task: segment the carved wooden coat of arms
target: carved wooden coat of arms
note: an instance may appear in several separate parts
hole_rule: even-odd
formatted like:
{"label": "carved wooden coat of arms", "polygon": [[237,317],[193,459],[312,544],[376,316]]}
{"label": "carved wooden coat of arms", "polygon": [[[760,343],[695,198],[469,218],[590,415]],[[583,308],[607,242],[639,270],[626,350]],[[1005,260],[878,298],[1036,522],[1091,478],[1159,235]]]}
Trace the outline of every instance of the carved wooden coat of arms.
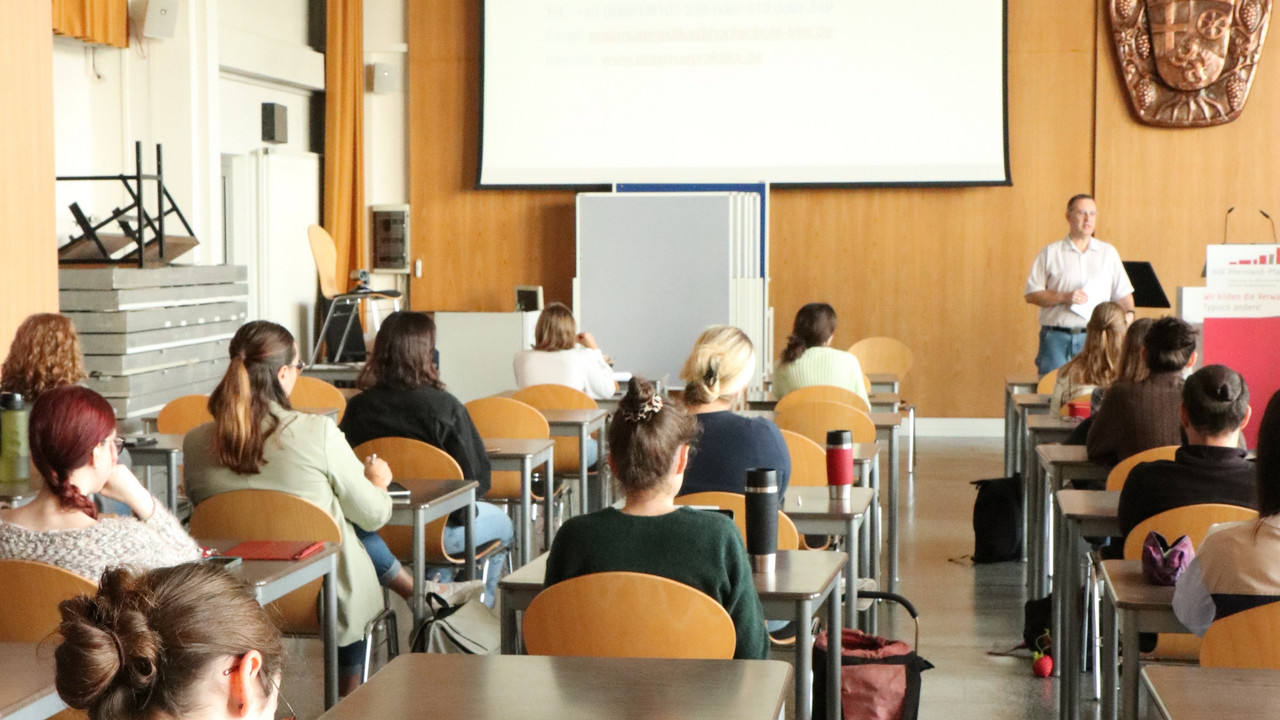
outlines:
{"label": "carved wooden coat of arms", "polygon": [[1107,0],[1121,72],[1135,113],[1142,122],[1161,127],[1203,127],[1227,123],[1237,118],[1243,109],[1263,47],[1273,0]]}

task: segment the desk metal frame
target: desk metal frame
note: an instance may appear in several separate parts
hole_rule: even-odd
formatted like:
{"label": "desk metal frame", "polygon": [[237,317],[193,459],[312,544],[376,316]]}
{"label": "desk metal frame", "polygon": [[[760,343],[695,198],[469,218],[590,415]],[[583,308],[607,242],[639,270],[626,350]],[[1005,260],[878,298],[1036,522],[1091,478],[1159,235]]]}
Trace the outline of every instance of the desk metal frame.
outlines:
{"label": "desk metal frame", "polygon": [[[475,507],[477,482],[469,481],[468,486],[463,489],[424,503],[413,503],[406,501],[393,502],[393,510],[388,525],[408,526],[412,527],[413,557],[413,596],[411,604],[415,628],[426,618],[425,581],[426,564],[425,549],[425,528],[430,523],[464,507]],[[466,567],[469,577],[476,578],[476,552],[474,532],[474,512],[465,512],[464,517],[464,528],[466,548]]]}
{"label": "desk metal frame", "polygon": [[831,499],[827,487],[804,487],[792,486],[788,488],[784,511],[793,521],[800,533],[833,535],[844,538],[846,561],[843,572],[845,589],[844,596],[844,627],[857,628],[857,612],[858,572],[854,569],[855,557],[860,564],[863,560],[859,528],[866,529],[867,525],[863,520],[876,497],[875,491],[868,486],[869,462],[860,463],[863,486],[852,488],[851,497],[843,501]]}
{"label": "desk metal frame", "polygon": [[[485,440],[486,447],[493,447],[498,449],[487,454],[493,471],[517,471],[521,472],[520,523],[518,536],[520,547],[518,566],[526,564],[532,559],[532,540],[533,530],[531,489],[532,485],[533,467],[544,466],[546,479],[544,496],[545,528],[545,547],[550,548],[555,529],[552,519],[554,515],[554,441],[518,440],[495,438]],[[514,443],[532,443],[545,442],[545,448],[530,452],[518,452],[507,448]]]}
{"label": "desk metal frame", "polygon": [[[580,513],[585,514],[590,512],[588,489],[589,470],[587,460],[587,444],[590,440],[590,435],[598,430],[601,438],[597,479],[601,501],[600,508],[606,507],[612,502],[610,481],[608,477],[606,458],[609,415],[606,410],[598,409],[593,411],[567,410],[541,410],[549,424],[551,437],[577,437],[579,441],[579,467],[581,492]],[[579,413],[592,412],[599,413],[586,420],[570,419],[562,416],[561,413]]]}

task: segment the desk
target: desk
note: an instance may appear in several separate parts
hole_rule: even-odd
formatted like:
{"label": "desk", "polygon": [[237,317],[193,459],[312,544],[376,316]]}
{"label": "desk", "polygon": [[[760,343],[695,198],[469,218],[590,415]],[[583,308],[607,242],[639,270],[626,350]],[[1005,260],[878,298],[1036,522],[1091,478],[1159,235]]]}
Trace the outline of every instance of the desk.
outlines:
{"label": "desk", "polygon": [[400,720],[590,720],[601,718],[699,718],[705,720],[775,720],[782,716],[786,689],[792,678],[791,668],[784,662],[764,660],[744,661],[563,657],[402,654],[334,708],[322,716],[322,720],[365,720],[373,717]]}
{"label": "desk", "polygon": [[466,566],[469,577],[476,578],[476,553],[473,529],[477,482],[469,480],[434,480],[407,478],[396,479],[411,491],[408,499],[393,499],[393,510],[388,525],[411,526],[413,535],[413,599],[411,604],[415,628],[426,618],[425,586],[425,529],[427,524],[468,506],[473,510],[463,514],[466,549]]}
{"label": "desk", "polygon": [[898,375],[894,373],[868,373],[867,378],[872,386],[867,389],[869,393],[873,391],[898,393],[900,390],[900,379]]}
{"label": "desk", "polygon": [[597,473],[601,503],[600,508],[607,507],[611,502],[611,490],[607,474],[606,452],[608,412],[602,409],[571,410],[540,409],[550,428],[551,437],[577,437],[579,441],[579,467],[581,491],[580,513],[585,514],[590,511],[587,486],[589,478],[586,447],[593,432],[600,431],[599,469]]}
{"label": "desk", "polygon": [[[1047,414],[1051,396],[1032,393],[1019,393],[1011,396],[1010,401],[1013,408],[1014,425],[1013,430],[1014,437],[1013,443],[1018,460],[1016,470],[1025,472],[1025,458],[1028,451],[1026,438],[1027,432],[1027,419],[1032,415]],[[1027,492],[1023,492],[1023,528],[1030,528],[1029,519],[1033,509]],[[1023,561],[1027,561],[1027,548],[1024,542]],[[1013,470],[1009,470],[1005,476],[1013,476]],[[1034,445],[1029,451],[1034,452]],[[1027,481],[1024,476],[1024,486]]]}
{"label": "desk", "polygon": [[58,695],[54,682],[55,675],[52,644],[47,645],[42,653],[38,643],[0,643],[0,700],[0,716],[9,720],[44,720],[67,708]]}
{"label": "desk", "polygon": [[1038,385],[1039,376],[1033,375],[1011,375],[1005,377],[1005,424],[1004,445],[1005,477],[1012,476],[1019,468],[1021,455],[1018,449],[1020,434],[1018,426],[1018,418],[1013,401],[1014,394],[1034,393]]}
{"label": "desk", "polygon": [[1142,670],[1142,679],[1150,694],[1154,714],[1166,720],[1186,720],[1219,717],[1235,720],[1260,720],[1274,718],[1280,702],[1280,673],[1270,669],[1207,668],[1192,666],[1166,665],[1154,665]]}
{"label": "desk", "polygon": [[553,514],[554,500],[553,485],[554,467],[554,442],[550,440],[526,439],[486,439],[485,444],[492,471],[519,471],[521,475],[521,507],[519,532],[517,536],[520,547],[518,564],[522,565],[529,562],[532,556],[532,468],[539,465],[545,465],[546,490],[544,494],[546,547],[550,547],[554,531]]}
{"label": "desk", "polygon": [[[841,627],[840,595],[838,591],[843,566],[847,563],[846,553],[810,551],[780,551],[777,555],[775,571],[769,574],[757,573],[752,576],[767,619],[797,622],[797,640],[795,646],[795,716],[797,720],[810,720],[812,637],[806,630],[813,615],[825,602],[829,629]],[[520,653],[517,613],[525,610],[543,587],[547,553],[499,581],[501,616],[502,653],[506,655]],[[839,720],[840,716],[840,632],[829,632],[831,650],[828,654],[828,720]]]}
{"label": "desk", "polygon": [[1117,658],[1117,638],[1125,659],[1120,686],[1120,719],[1137,720],[1140,680],[1138,663],[1131,660],[1139,658],[1139,632],[1187,633],[1186,629],[1177,619],[1172,610],[1174,587],[1150,585],[1142,574],[1140,561],[1108,560],[1102,562],[1102,575],[1105,587],[1105,598],[1102,625],[1104,631],[1103,656],[1099,664],[1103,670],[1103,718],[1114,718]]}
{"label": "desk", "polygon": [[[783,511],[793,520],[800,533],[833,535],[842,537],[846,540],[845,552],[847,559],[843,573],[845,585],[844,612],[844,627],[856,628],[858,574],[854,567],[855,558],[861,558],[858,527],[868,525],[862,521],[868,509],[876,498],[874,489],[866,485],[869,463],[863,463],[863,486],[851,488],[850,498],[842,500],[830,498],[828,487],[814,487],[790,486],[787,491]],[[855,455],[859,452],[855,446]]]}
{"label": "desk", "polygon": [[[873,412],[894,412],[899,409],[901,400],[900,395],[895,392],[868,393],[869,409]],[[768,391],[746,391],[745,396],[746,409],[753,410],[775,411],[778,400]]]}
{"label": "desk", "polygon": [[132,465],[136,467],[140,466],[144,468],[143,481],[149,492],[153,492],[151,473],[153,467],[160,467],[166,470],[167,491],[166,504],[171,513],[177,514],[179,468],[183,461],[183,443],[185,436],[180,434],[149,434],[125,436],[126,441],[142,438],[154,439],[156,443],[128,447]]}
{"label": "desk", "polygon": [[[1079,590],[1083,584],[1079,574],[1084,537],[1109,537],[1119,535],[1118,506],[1120,492],[1060,489],[1056,493],[1060,532],[1056,536],[1058,543],[1055,558],[1054,586],[1058,591],[1053,593],[1052,636],[1055,640],[1055,672],[1062,678],[1059,693],[1059,720],[1076,720],[1079,716],[1079,696],[1081,684],[1080,660],[1084,651],[1082,643],[1083,621]],[[1079,446],[1050,446],[1040,448],[1063,448]]]}
{"label": "desk", "polygon": [[[324,678],[325,708],[332,707],[338,700],[337,613],[336,571],[338,543],[326,543],[324,549],[301,560],[291,561],[244,561],[230,572],[249,586],[258,602],[266,605],[316,579],[322,579],[321,601],[320,605],[321,635],[324,646]],[[234,546],[237,542],[221,540],[198,540],[201,545],[225,550]]]}
{"label": "desk", "polygon": [[1049,522],[1050,512],[1050,500],[1047,495],[1038,453],[1036,449],[1038,445],[1046,443],[1059,443],[1064,441],[1080,420],[1052,415],[1033,415],[1027,418],[1027,431],[1024,449],[1024,468],[1023,472],[1024,506],[1027,521],[1026,525],[1027,585],[1029,598],[1041,598],[1049,594],[1049,558],[1051,543]]}

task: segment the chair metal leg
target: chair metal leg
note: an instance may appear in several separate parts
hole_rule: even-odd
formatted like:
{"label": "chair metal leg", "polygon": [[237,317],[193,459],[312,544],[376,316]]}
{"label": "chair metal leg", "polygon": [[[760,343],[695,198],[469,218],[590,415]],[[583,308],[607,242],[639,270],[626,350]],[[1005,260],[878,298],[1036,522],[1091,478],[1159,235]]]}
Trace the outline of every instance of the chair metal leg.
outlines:
{"label": "chair metal leg", "polygon": [[308,363],[314,365],[318,356],[319,349],[324,340],[327,329],[331,322],[338,302],[332,301],[319,333],[318,334]]}

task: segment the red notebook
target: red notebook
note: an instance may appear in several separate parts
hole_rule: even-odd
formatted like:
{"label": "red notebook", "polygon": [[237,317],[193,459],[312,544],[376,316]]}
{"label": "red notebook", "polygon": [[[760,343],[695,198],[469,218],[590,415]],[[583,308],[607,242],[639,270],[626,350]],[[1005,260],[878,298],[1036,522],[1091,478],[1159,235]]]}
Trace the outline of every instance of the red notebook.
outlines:
{"label": "red notebook", "polygon": [[257,560],[286,561],[303,559],[321,550],[324,546],[324,542],[300,541],[245,541],[220,553],[224,556],[240,557],[245,560]]}

